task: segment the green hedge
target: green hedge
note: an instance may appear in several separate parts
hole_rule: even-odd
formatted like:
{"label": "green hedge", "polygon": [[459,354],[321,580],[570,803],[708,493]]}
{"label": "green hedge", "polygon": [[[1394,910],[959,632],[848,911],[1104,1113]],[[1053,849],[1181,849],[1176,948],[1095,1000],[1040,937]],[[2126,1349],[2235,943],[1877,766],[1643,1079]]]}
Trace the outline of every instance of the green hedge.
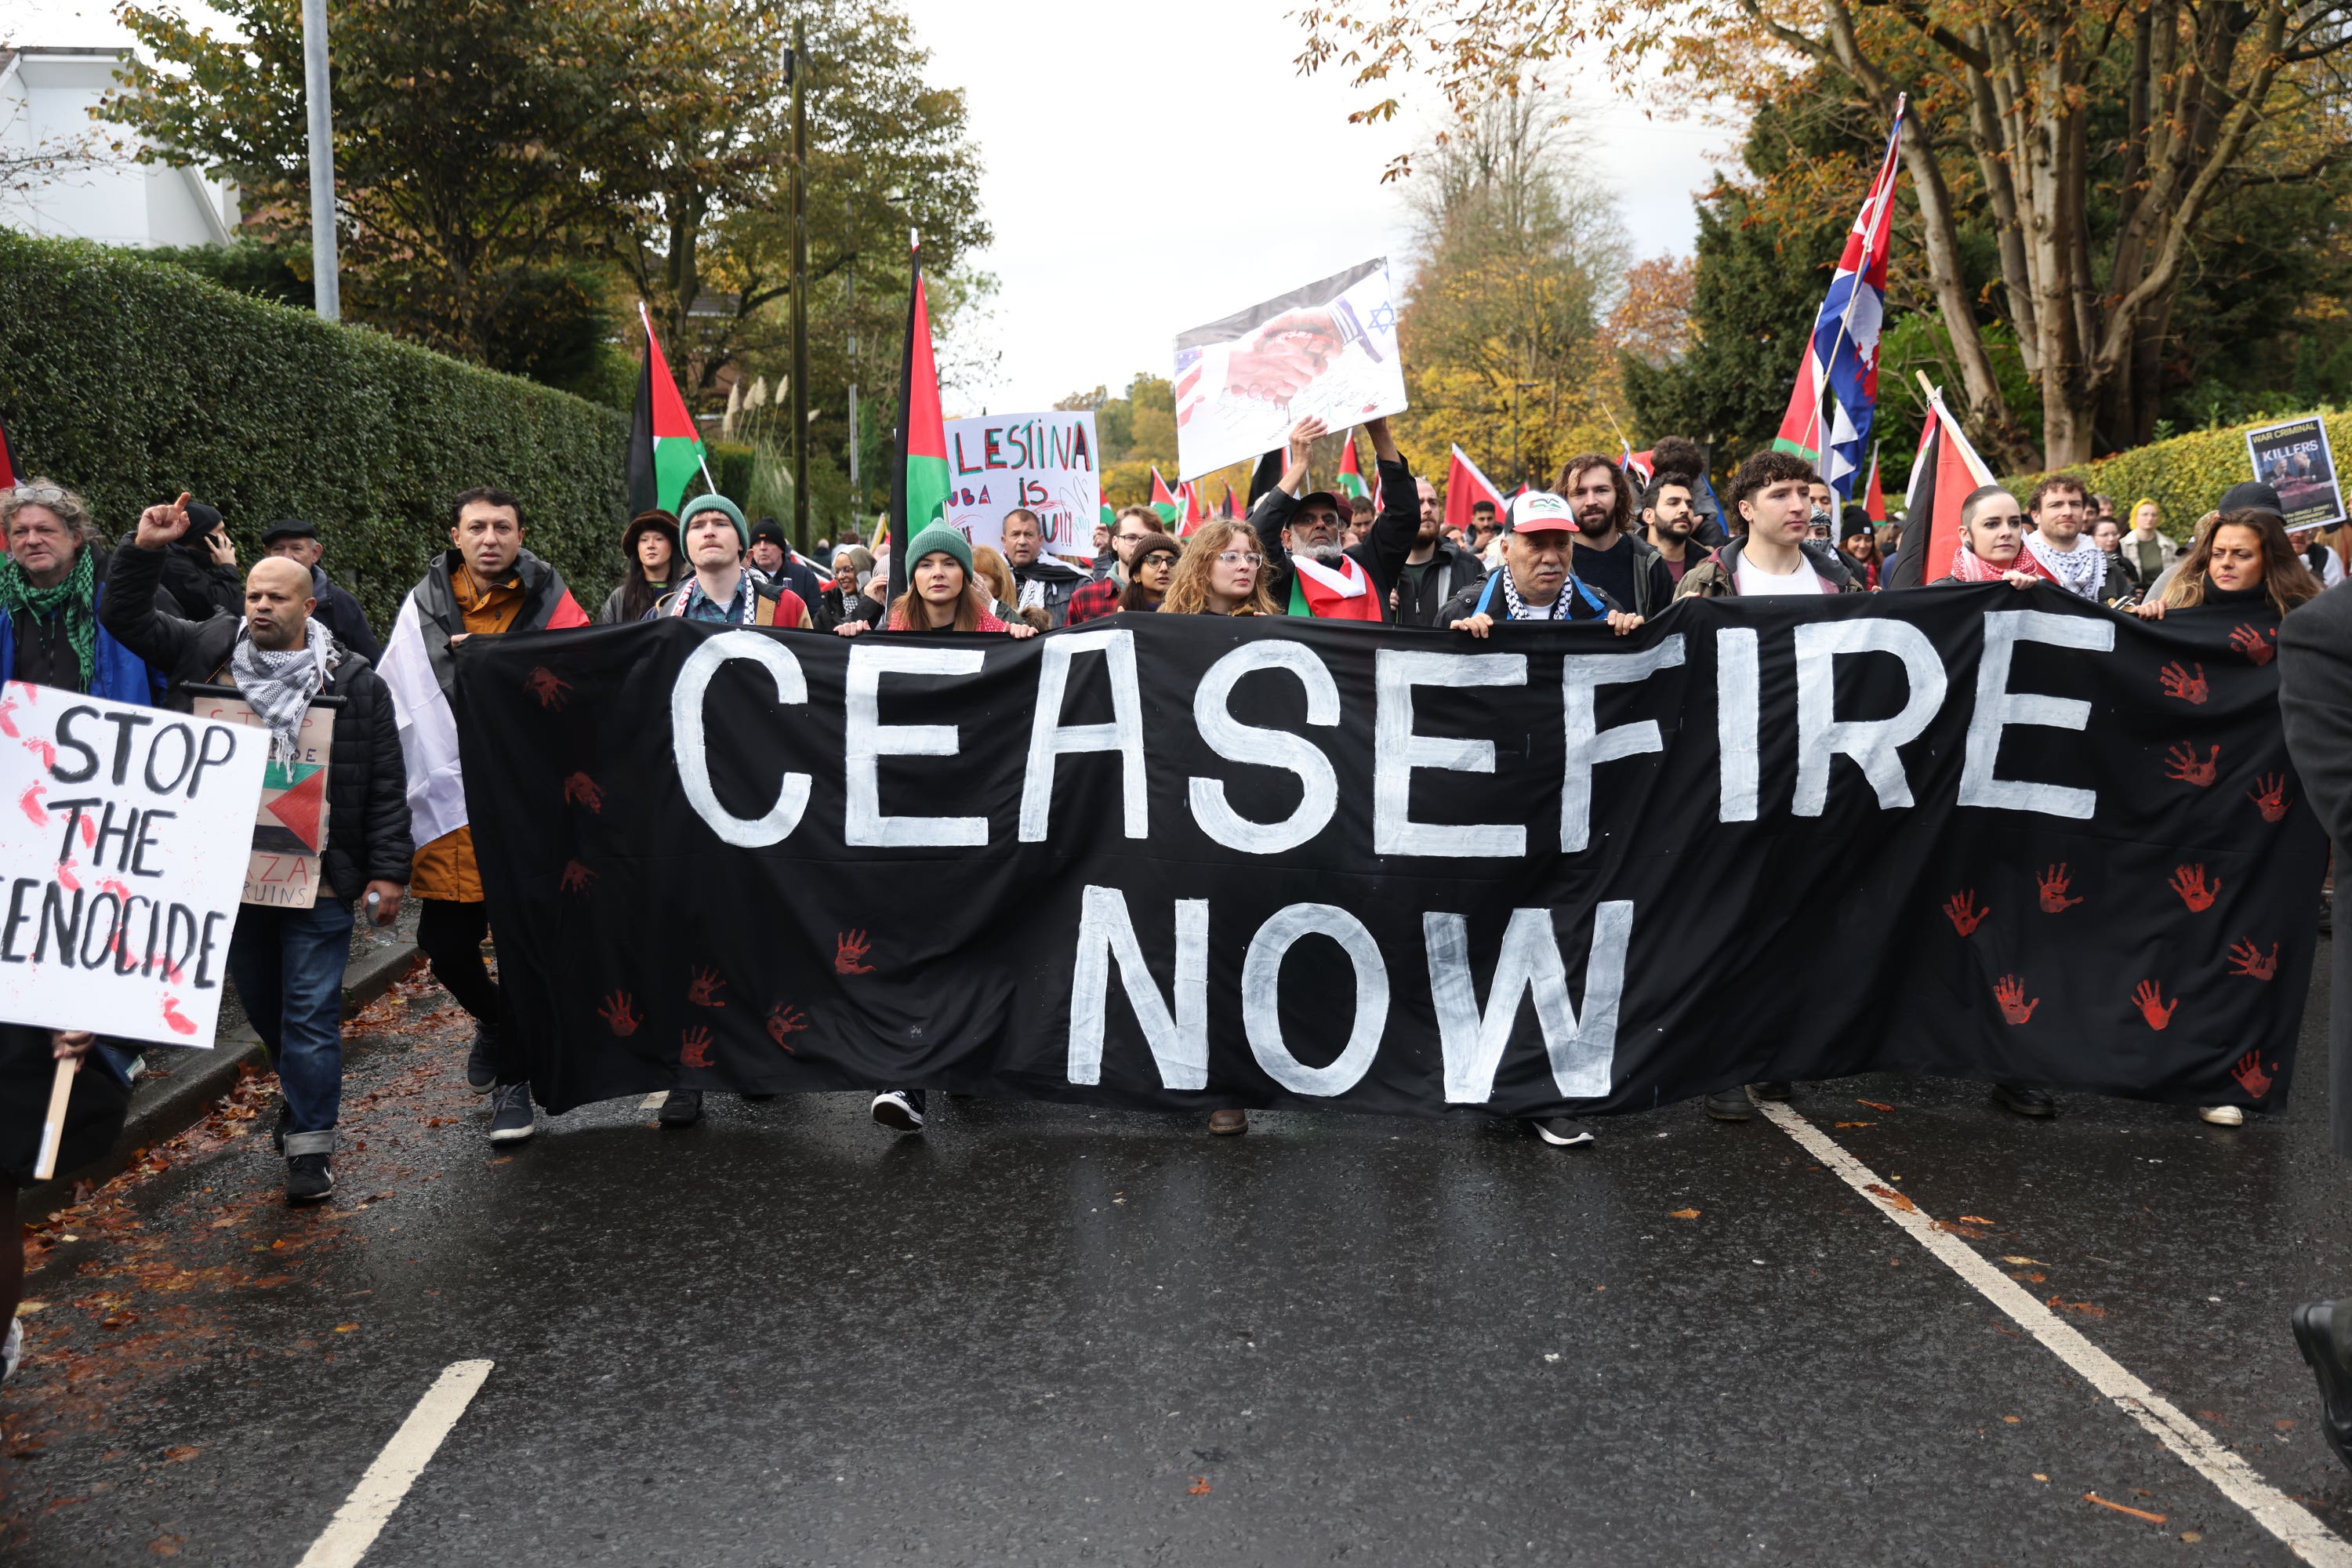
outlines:
{"label": "green hedge", "polygon": [[259,532],[276,519],[298,515],[319,522],[331,571],[355,586],[381,636],[436,550],[446,545],[449,499],[470,484],[502,485],[524,500],[531,550],[557,563],[591,613],[624,569],[616,544],[625,520],[625,416],[520,378],[492,373],[359,327],[324,323],[307,312],[226,291],[177,267],[90,244],[35,239],[0,229],[0,411],[22,468],[83,491],[110,536],[128,531],[143,506],[186,490],[222,509],[246,563],[257,555]]}
{"label": "green hedge", "polygon": [[[2252,424],[2191,434],[2153,443],[2099,460],[2063,470],[2081,479],[2089,492],[2111,495],[2118,516],[2127,522],[2132,507],[2143,497],[2155,499],[2161,505],[2163,531],[2186,542],[2199,519],[2213,509],[2230,486],[2253,479],[2244,437]],[[2319,410],[2333,454],[2352,450],[2352,415]],[[2001,481],[2022,499],[2044,475],[2029,473]],[[2277,419],[2263,419],[2262,425],[2278,424]]]}

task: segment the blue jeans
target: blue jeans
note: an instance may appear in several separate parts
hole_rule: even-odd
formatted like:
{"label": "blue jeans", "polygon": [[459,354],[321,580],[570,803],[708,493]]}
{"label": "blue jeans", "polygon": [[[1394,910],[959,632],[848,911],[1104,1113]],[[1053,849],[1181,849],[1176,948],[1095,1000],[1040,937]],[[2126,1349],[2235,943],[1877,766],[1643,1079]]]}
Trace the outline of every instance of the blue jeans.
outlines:
{"label": "blue jeans", "polygon": [[355,919],[350,903],[323,896],[311,910],[241,905],[230,944],[226,966],[251,1023],[268,1048],[289,1113],[288,1155],[334,1151],[340,1102],[341,986]]}

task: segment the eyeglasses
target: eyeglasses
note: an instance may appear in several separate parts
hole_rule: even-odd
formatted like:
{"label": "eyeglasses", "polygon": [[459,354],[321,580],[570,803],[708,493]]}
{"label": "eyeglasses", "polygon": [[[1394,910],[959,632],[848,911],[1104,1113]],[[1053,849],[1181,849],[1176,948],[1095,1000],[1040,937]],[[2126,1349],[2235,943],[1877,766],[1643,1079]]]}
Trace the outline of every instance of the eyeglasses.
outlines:
{"label": "eyeglasses", "polygon": [[1215,558],[1219,565],[1246,565],[1254,568],[1262,564],[1264,557],[1256,552],[1219,552]]}
{"label": "eyeglasses", "polygon": [[1150,532],[1139,532],[1136,533],[1122,533],[1116,536],[1118,542],[1134,543],[1139,541],[1159,536]]}
{"label": "eyeglasses", "polygon": [[53,505],[66,500],[68,492],[60,487],[19,485],[14,488],[8,492],[12,500],[21,503]]}

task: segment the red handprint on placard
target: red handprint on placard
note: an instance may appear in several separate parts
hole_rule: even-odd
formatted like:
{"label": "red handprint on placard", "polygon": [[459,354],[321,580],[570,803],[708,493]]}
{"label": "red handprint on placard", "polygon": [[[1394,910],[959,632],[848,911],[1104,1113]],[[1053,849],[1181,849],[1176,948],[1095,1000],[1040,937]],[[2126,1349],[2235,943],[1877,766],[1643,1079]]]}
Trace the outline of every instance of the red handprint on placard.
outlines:
{"label": "red handprint on placard", "polygon": [[2021,977],[2005,974],[1995,984],[1995,995],[2005,1021],[2011,1026],[2021,1025],[2029,1020],[2039,1003],[2039,997],[2029,1002],[2025,999]]}
{"label": "red handprint on placard", "polygon": [[698,1026],[684,1032],[681,1037],[682,1051],[680,1063],[685,1067],[700,1069],[712,1067],[708,1052],[713,1039],[708,1028]]}
{"label": "red handprint on placard", "polygon": [[5,700],[0,700],[0,732],[14,740],[20,737],[11,716],[16,707],[14,698]]}
{"label": "red handprint on placard", "polygon": [[624,1037],[634,1034],[642,1020],[633,1012],[632,1000],[626,993],[615,991],[597,1011],[614,1035]]}
{"label": "red handprint on placard", "polygon": [[193,1035],[198,1032],[199,1026],[195,1021],[187,1017],[179,1011],[177,998],[167,995],[162,1003],[161,1012],[164,1021],[174,1032],[184,1035]]}
{"label": "red handprint on placard", "polygon": [[2211,907],[2221,889],[2221,881],[2217,878],[2209,885],[2206,880],[2204,866],[2200,863],[2194,866],[2178,866],[2168,884],[2192,912],[2202,912]]}
{"label": "red handprint on placard", "polygon": [[2275,977],[2281,944],[2274,942],[2266,955],[2252,941],[2241,940],[2228,952],[2233,963],[2232,974],[2254,978],[2260,981],[2268,981]]}
{"label": "red handprint on placard", "polygon": [[47,786],[37,779],[20,796],[18,804],[20,810],[37,826],[46,826],[49,817],[40,803]]}
{"label": "red handprint on placard", "polygon": [[39,760],[43,768],[53,770],[56,763],[56,748],[52,742],[43,737],[25,738],[20,743]]}
{"label": "red handprint on placard", "polygon": [[568,862],[560,880],[561,889],[568,893],[586,893],[597,874],[575,859]]}
{"label": "red handprint on placard", "polygon": [[862,962],[868,953],[869,944],[866,931],[860,930],[840,933],[837,937],[837,948],[835,966],[837,973],[847,974],[874,973],[874,967]]}
{"label": "red handprint on placard", "polygon": [[2273,1086],[2273,1078],[2263,1069],[2257,1052],[2249,1051],[2231,1068],[2232,1076],[2252,1098],[2258,1100],[2265,1096]]}
{"label": "red handprint on placard", "polygon": [[546,708],[558,712],[562,711],[571,686],[544,667],[534,667],[526,677],[526,687]]}
{"label": "red handprint on placard", "polygon": [[2200,662],[2197,664],[2193,675],[2176,661],[2166,666],[2158,672],[2160,684],[2166,695],[2185,700],[2194,705],[2201,705],[2208,700],[2209,690]]}
{"label": "red handprint on placard", "polygon": [[717,994],[726,983],[717,970],[702,969],[695,971],[691,978],[688,1000],[693,1005],[722,1009],[726,1003]]}
{"label": "red handprint on placard", "polygon": [[2177,743],[2168,749],[2167,754],[2168,777],[2200,787],[2210,786],[2217,777],[2219,744],[2211,746],[2208,756],[2200,762],[2194,746]]}
{"label": "red handprint on placard", "polygon": [[2048,868],[2038,879],[2040,907],[2044,912],[2058,913],[2084,901],[2081,898],[2069,898],[2070,870],[2068,864],[2060,864]]}
{"label": "red handprint on placard", "polygon": [[787,1039],[789,1034],[808,1028],[808,1021],[804,1015],[781,1001],[773,1006],[767,1017],[766,1027],[774,1042],[788,1052],[793,1051]]}
{"label": "red handprint on placard", "polygon": [[2229,640],[2256,667],[2266,666],[2276,653],[2273,639],[2277,636],[2274,628],[2266,638],[2262,630],[2242,623],[2233,630]]}
{"label": "red handprint on placard", "polygon": [[2284,783],[2283,775],[2273,773],[2261,776],[2256,782],[2257,789],[2248,792],[2248,798],[2255,804],[2265,822],[2274,823],[2282,820],[2294,803],[2284,795]]}
{"label": "red handprint on placard", "polygon": [[2162,1001],[2158,985],[2153,981],[2143,981],[2137,987],[2132,999],[2144,1019],[2153,1030],[2162,1031],[2167,1027],[2179,1005],[2178,998],[2168,1004]]}
{"label": "red handprint on placard", "polygon": [[572,773],[563,783],[563,798],[568,802],[575,802],[583,805],[593,813],[600,814],[604,796],[603,790],[584,772]]}
{"label": "red handprint on placard", "polygon": [[1943,911],[1959,934],[1964,937],[1970,935],[1990,914],[1989,909],[1979,910],[1974,907],[1974,891],[1969,889],[1951,896],[1943,906]]}

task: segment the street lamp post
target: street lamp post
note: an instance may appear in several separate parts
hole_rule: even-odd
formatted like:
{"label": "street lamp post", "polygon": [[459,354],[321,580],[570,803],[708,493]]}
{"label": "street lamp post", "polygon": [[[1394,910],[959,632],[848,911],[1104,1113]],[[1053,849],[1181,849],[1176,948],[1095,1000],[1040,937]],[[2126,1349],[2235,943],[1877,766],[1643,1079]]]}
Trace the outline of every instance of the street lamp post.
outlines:
{"label": "street lamp post", "polygon": [[796,549],[806,551],[811,543],[808,494],[807,307],[805,191],[805,84],[804,23],[795,17],[789,74],[793,95],[793,141],[790,214],[791,256],[791,411],[793,436],[793,536]]}
{"label": "street lamp post", "polygon": [[303,34],[315,310],[320,318],[332,322],[340,320],[339,266],[337,246],[328,20],[325,0],[302,0],[301,11]]}

